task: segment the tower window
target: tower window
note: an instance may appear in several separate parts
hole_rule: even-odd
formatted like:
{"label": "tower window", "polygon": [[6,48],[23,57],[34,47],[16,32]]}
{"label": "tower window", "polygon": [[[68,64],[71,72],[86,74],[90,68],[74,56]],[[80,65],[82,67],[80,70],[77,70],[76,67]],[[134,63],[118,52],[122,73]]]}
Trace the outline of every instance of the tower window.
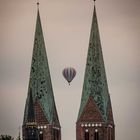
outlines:
{"label": "tower window", "polygon": [[97,129],[95,129],[94,138],[94,140],[99,140],[99,133]]}
{"label": "tower window", "polygon": [[59,130],[55,129],[53,129],[53,134],[54,140],[59,140]]}
{"label": "tower window", "polygon": [[40,131],[39,136],[39,140],[43,140],[43,133],[44,132]]}
{"label": "tower window", "polygon": [[37,134],[36,129],[32,128],[26,128],[26,135],[27,139],[32,139],[36,140],[37,138]]}
{"label": "tower window", "polygon": [[89,132],[86,128],[85,133],[85,140],[89,140]]}
{"label": "tower window", "polygon": [[109,128],[109,135],[108,133],[109,137],[109,140],[111,140],[112,135],[111,134],[111,128]]}

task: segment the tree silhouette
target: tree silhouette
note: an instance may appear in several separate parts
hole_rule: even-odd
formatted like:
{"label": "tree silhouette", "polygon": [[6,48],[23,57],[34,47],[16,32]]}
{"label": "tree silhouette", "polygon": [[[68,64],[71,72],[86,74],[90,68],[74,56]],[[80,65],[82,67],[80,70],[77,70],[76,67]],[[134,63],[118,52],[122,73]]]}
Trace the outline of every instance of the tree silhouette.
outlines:
{"label": "tree silhouette", "polygon": [[0,135],[0,140],[14,140],[14,138],[12,136],[8,135]]}

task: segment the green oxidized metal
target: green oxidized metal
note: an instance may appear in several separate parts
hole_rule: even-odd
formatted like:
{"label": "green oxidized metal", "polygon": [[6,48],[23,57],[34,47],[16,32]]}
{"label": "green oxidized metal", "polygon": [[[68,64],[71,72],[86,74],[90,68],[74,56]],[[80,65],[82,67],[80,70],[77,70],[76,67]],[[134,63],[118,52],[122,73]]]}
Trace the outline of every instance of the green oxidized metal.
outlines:
{"label": "green oxidized metal", "polygon": [[90,36],[88,52],[87,59],[85,74],[82,95],[80,108],[78,118],[79,119],[88,100],[90,96],[93,97],[94,100],[101,113],[104,120],[107,121],[107,115],[108,117],[107,111],[107,107],[109,99],[108,87],[107,83],[105,70],[103,58],[101,46],[100,37],[99,32],[95,6],[94,5],[94,10],[92,24]]}
{"label": "green oxidized metal", "polygon": [[39,102],[44,114],[49,122],[51,124],[55,122],[59,124],[59,122],[56,109],[53,92],[51,80],[49,68],[45,46],[42,29],[39,12],[38,10],[35,35],[34,44],[34,45],[31,68],[29,85],[28,92],[25,109],[24,122],[25,124],[27,121],[28,112],[29,98],[29,92],[32,91],[32,93],[33,101],[37,100]]}

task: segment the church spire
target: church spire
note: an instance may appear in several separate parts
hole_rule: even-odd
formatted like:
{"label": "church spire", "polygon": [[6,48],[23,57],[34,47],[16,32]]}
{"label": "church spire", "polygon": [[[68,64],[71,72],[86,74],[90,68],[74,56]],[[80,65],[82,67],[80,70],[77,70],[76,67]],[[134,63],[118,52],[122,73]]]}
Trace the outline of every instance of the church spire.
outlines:
{"label": "church spire", "polygon": [[[99,110],[102,117],[104,121],[107,121],[108,117],[108,109],[109,95],[107,82],[104,64],[103,58],[101,45],[99,31],[95,4],[94,5],[94,9],[92,23],[90,36],[88,52],[87,59],[86,67],[85,72],[84,82],[82,94],[81,103],[78,118],[79,119],[84,110],[85,107],[90,97],[91,98],[94,100],[94,101],[96,105]],[[94,4],[95,2],[95,0],[94,0]]]}
{"label": "church spire", "polygon": [[[39,7],[38,8],[36,24],[36,27],[34,40],[34,44],[32,60],[30,76],[28,92],[28,94],[26,102],[24,117],[24,125],[27,121],[29,112],[30,104],[30,88],[32,91],[33,104],[35,104],[35,102],[37,102],[42,110],[43,114],[50,125],[56,123],[54,124],[60,125],[55,104],[54,96],[53,93],[52,84],[51,80],[50,73],[47,56],[46,52],[45,45],[42,28],[39,11]],[[37,2],[37,6],[39,6],[39,2],[38,4]]]}
{"label": "church spire", "polygon": [[[31,139],[38,140],[43,140],[47,139],[48,140],[53,140],[55,136],[56,138],[57,136],[57,140],[61,140],[61,130],[58,116],[55,103],[50,73],[45,45],[43,33],[40,16],[39,9],[39,3],[37,3],[37,16],[35,34],[34,39],[34,43],[32,59],[31,66],[30,76],[28,89],[28,93],[26,101],[24,116],[23,124],[22,128],[23,140],[27,140]],[[51,134],[55,131],[55,135]]]}
{"label": "church spire", "polygon": [[111,104],[108,88],[106,76],[104,64],[102,51],[100,38],[98,24],[97,17],[96,13],[95,0],[94,1],[94,9],[90,35],[88,52],[86,65],[84,81],[80,107],[78,117],[76,124],[76,140],[98,140],[102,139],[107,140],[115,140],[115,131]]}

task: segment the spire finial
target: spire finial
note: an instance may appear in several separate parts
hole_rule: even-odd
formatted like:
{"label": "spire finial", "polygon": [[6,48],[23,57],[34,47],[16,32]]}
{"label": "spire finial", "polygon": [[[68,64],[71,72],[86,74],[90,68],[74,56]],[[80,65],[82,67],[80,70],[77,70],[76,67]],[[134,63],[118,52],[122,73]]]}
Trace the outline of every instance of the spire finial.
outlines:
{"label": "spire finial", "polygon": [[94,6],[96,1],[96,0],[92,0],[94,1]]}
{"label": "spire finial", "polygon": [[39,0],[37,2],[37,7],[39,10]]}

